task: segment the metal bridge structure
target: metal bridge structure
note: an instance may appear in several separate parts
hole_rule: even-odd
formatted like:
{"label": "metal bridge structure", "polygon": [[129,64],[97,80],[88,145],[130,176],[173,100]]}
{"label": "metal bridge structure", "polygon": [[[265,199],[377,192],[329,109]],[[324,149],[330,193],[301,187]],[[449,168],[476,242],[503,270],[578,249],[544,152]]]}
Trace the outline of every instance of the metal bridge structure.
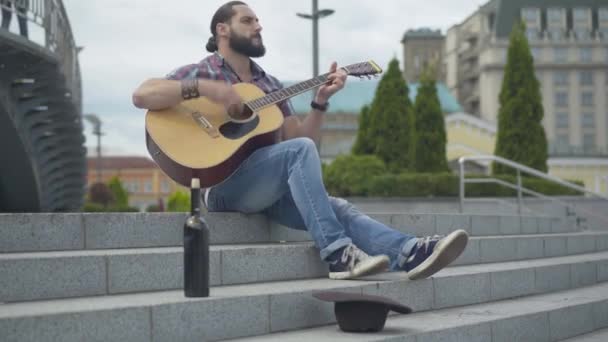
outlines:
{"label": "metal bridge structure", "polygon": [[35,42],[22,33],[13,33],[4,28],[0,29],[0,212],[42,212],[79,211],[84,201],[86,181],[86,151],[82,120],[82,99],[81,78],[78,60],[79,49],[75,43],[66,11],[61,0],[15,0],[1,2],[3,12],[12,14],[13,18],[43,31],[43,42]]}

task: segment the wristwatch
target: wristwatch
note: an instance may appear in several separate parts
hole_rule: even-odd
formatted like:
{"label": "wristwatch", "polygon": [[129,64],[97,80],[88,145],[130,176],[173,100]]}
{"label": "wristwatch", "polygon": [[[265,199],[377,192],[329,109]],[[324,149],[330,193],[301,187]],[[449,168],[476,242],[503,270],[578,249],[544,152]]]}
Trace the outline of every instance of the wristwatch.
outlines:
{"label": "wristwatch", "polygon": [[320,104],[316,102],[313,100],[310,104],[311,107],[316,110],[323,112],[327,111],[327,110],[329,107],[329,102],[323,103],[325,104]]}

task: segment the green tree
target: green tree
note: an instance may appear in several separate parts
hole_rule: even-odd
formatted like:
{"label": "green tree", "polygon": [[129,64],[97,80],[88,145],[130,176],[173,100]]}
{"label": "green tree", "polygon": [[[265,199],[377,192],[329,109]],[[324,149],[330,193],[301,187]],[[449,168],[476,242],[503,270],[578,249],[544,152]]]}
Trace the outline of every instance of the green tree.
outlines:
{"label": "green tree", "polygon": [[182,191],[176,191],[169,196],[167,206],[167,211],[172,212],[189,212],[191,208],[190,207],[190,194]]}
{"label": "green tree", "polygon": [[98,182],[91,185],[89,189],[88,200],[93,203],[101,206],[102,207],[106,207],[113,203],[114,199],[113,193],[105,183]]}
{"label": "green tree", "polygon": [[390,62],[387,70],[379,83],[369,112],[370,120],[369,136],[373,137],[375,144],[374,154],[384,161],[390,171],[395,172],[414,169],[415,153],[415,125],[412,105],[408,96],[409,90],[400,70],[398,60],[394,57]]}
{"label": "green tree", "polygon": [[[545,172],[547,171],[547,160],[548,156],[546,135],[541,122],[544,115],[539,83],[535,76],[533,60],[525,33],[525,26],[523,22],[515,24],[510,36],[507,61],[499,99],[500,105],[498,120],[498,134],[495,149],[495,155],[508,159]],[[495,163],[493,170],[494,174],[511,174],[516,173],[514,169]]]}
{"label": "green tree", "polygon": [[114,176],[108,184],[110,190],[113,195],[114,201],[114,206],[118,208],[124,208],[128,207],[128,194],[126,190],[117,176]]}
{"label": "green tree", "polygon": [[356,155],[363,155],[374,154],[375,146],[373,138],[370,134],[370,126],[371,122],[370,113],[369,114],[370,109],[369,105],[364,105],[361,110],[360,114],[358,118],[358,130],[356,140],[354,144],[352,149],[352,153]]}
{"label": "green tree", "polygon": [[416,156],[415,169],[418,172],[444,172],[448,171],[446,151],[446,137],[445,122],[437,92],[434,76],[435,72],[433,67],[429,67],[423,72],[414,105],[416,139],[415,146],[416,150],[415,155]]}

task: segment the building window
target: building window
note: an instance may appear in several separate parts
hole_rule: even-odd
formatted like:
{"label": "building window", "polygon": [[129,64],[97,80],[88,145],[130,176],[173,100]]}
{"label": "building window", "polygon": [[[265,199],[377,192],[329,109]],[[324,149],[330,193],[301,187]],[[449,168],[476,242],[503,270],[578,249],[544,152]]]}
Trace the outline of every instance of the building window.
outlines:
{"label": "building window", "polygon": [[534,28],[527,28],[526,31],[526,36],[528,41],[535,41],[539,40],[540,36],[540,32],[538,29]]}
{"label": "building window", "polygon": [[580,49],[580,61],[583,62],[591,62],[592,60],[592,49],[587,47],[585,47]]}
{"label": "building window", "polygon": [[148,180],[144,181],[144,193],[152,193],[152,182]]}
{"label": "building window", "polygon": [[579,74],[579,81],[580,85],[593,85],[593,75],[592,71],[585,70],[587,71],[580,71]]}
{"label": "building window", "polygon": [[566,85],[568,85],[569,81],[569,73],[565,71],[557,71],[553,73],[553,84],[557,86]]}
{"label": "building window", "polygon": [[522,17],[525,22],[527,27],[533,27],[531,26],[539,27],[540,25],[540,10],[537,8],[522,8]]}
{"label": "building window", "polygon": [[564,92],[556,92],[555,95],[555,105],[559,107],[564,107],[568,106],[568,93]]}
{"label": "building window", "polygon": [[589,133],[583,135],[583,148],[586,150],[590,149],[594,147],[595,147],[595,134],[591,133]]}
{"label": "building window", "polygon": [[139,192],[139,183],[136,181],[126,181],[124,184],[126,190],[130,193],[135,193]]}
{"label": "building window", "polygon": [[542,49],[540,48],[535,47],[531,48],[531,53],[535,61],[539,61],[541,57]]}
{"label": "building window", "polygon": [[595,117],[594,113],[583,113],[582,118],[582,127],[585,128],[594,128],[595,126]]}
{"label": "building window", "polygon": [[564,112],[557,112],[556,115],[556,128],[568,128],[569,126],[569,118],[568,113]]}
{"label": "building window", "polygon": [[549,8],[547,11],[547,23],[549,27],[560,27],[565,28],[565,10],[562,8]]}
{"label": "building window", "polygon": [[608,7],[603,7],[598,9],[598,17],[600,24],[600,26],[608,26]]}
{"label": "building window", "polygon": [[554,48],[554,62],[559,63],[563,63],[568,61],[568,50],[569,49],[560,47],[558,48]]}
{"label": "building window", "polygon": [[170,186],[169,181],[165,180],[162,180],[160,185],[161,191],[162,193],[166,193],[170,192]]}
{"label": "building window", "polygon": [[572,31],[574,31],[574,35],[577,40],[583,41],[587,41],[591,40],[591,33],[589,29],[580,28],[576,28]]}
{"label": "building window", "polygon": [[594,104],[593,97],[593,93],[591,92],[583,92],[581,95],[581,104],[584,106],[593,106]]}
{"label": "building window", "polygon": [[569,141],[569,135],[566,133],[556,134],[556,145],[559,146],[564,147],[569,146],[570,142]]}
{"label": "building window", "polygon": [[591,23],[591,13],[589,8],[574,8],[573,11],[573,23],[574,27],[585,27],[589,28]]}
{"label": "building window", "polygon": [[555,41],[563,41],[565,37],[565,35],[563,29],[555,28],[552,28],[548,29],[548,36],[550,40]]}

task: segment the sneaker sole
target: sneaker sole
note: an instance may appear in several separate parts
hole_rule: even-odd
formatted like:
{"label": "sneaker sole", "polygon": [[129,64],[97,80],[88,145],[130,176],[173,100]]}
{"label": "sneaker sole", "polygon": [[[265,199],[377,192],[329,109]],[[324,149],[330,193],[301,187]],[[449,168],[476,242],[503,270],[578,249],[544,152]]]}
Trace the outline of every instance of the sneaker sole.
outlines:
{"label": "sneaker sole", "polygon": [[353,271],[347,272],[329,272],[329,279],[339,280],[343,280],[380,273],[384,271],[388,270],[389,265],[390,261],[387,256],[374,256],[365,261],[360,263]]}
{"label": "sneaker sole", "polygon": [[454,261],[464,250],[468,242],[468,234],[463,230],[456,230],[448,235],[426,260],[408,273],[408,279],[413,280],[428,278]]}

